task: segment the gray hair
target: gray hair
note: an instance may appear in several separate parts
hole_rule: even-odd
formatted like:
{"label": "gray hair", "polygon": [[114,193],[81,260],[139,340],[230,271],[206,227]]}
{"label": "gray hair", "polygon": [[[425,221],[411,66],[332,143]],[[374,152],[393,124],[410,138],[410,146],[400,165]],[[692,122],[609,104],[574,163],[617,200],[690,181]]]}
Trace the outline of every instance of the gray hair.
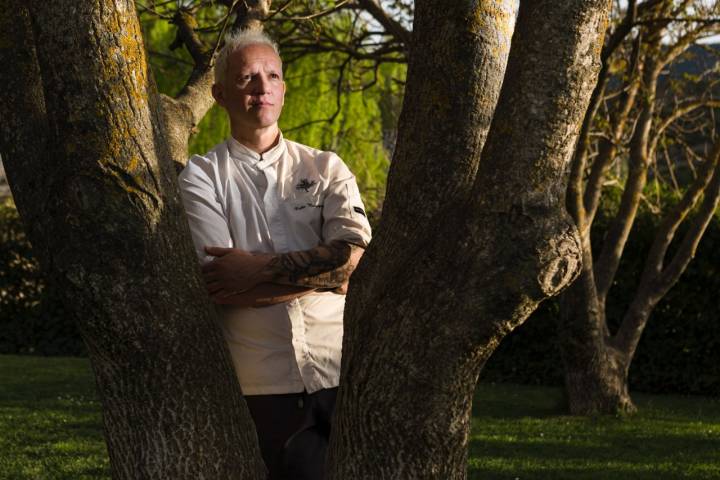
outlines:
{"label": "gray hair", "polygon": [[219,51],[215,61],[214,72],[215,83],[222,83],[228,68],[228,59],[231,54],[247,46],[260,44],[270,46],[280,57],[278,46],[267,34],[260,30],[242,30],[226,36],[224,45]]}

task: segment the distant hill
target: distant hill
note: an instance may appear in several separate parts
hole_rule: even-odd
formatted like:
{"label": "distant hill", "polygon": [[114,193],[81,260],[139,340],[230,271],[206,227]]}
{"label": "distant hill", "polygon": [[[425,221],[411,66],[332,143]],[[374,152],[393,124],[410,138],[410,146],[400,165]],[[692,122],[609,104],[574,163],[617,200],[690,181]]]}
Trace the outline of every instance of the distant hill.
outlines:
{"label": "distant hill", "polygon": [[714,67],[716,68],[720,57],[720,43],[696,45],[691,46],[683,56],[682,61],[676,62],[671,72],[671,76],[679,76],[685,74],[697,75]]}

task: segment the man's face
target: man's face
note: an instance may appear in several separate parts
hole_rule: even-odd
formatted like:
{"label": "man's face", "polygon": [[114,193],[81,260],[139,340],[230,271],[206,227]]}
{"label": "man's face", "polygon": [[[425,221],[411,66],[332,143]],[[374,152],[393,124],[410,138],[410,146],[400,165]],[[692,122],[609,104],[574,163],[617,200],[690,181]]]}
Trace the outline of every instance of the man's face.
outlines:
{"label": "man's face", "polygon": [[228,67],[223,83],[213,85],[213,94],[217,102],[227,110],[234,127],[247,131],[252,131],[266,128],[276,123],[280,115],[284,101],[285,84],[282,78],[282,66],[280,58],[270,46],[262,44],[256,44],[247,46],[230,54],[228,58]]}

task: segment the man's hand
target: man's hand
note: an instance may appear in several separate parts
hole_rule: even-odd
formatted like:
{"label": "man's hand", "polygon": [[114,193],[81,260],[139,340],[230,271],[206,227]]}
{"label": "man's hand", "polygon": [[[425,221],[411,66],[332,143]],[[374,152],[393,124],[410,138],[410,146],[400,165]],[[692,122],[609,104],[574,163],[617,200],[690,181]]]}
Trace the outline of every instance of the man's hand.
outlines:
{"label": "man's hand", "polygon": [[201,268],[208,292],[213,300],[217,302],[222,299],[250,290],[258,284],[268,282],[272,280],[265,267],[274,256],[270,254],[254,254],[237,248],[205,247],[205,251],[216,258]]}

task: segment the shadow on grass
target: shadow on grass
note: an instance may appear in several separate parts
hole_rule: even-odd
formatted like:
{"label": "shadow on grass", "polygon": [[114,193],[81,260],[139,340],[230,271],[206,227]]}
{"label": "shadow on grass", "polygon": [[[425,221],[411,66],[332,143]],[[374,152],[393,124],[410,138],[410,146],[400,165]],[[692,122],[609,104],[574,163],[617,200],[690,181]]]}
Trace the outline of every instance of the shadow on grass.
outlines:
{"label": "shadow on grass", "polygon": [[564,414],[566,409],[566,401],[560,389],[548,387],[530,387],[517,385],[497,384],[479,384],[473,403],[472,416],[476,418],[515,419],[527,417],[540,418],[552,417]]}
{"label": "shadow on grass", "polygon": [[636,395],[640,413],[629,416],[607,416],[585,417],[567,415],[562,390],[557,388],[533,387],[499,384],[479,384],[473,405],[472,438],[469,448],[469,479],[615,480],[650,480],[683,478],[702,479],[720,479],[720,430],[719,403],[714,399],[696,397]]}

